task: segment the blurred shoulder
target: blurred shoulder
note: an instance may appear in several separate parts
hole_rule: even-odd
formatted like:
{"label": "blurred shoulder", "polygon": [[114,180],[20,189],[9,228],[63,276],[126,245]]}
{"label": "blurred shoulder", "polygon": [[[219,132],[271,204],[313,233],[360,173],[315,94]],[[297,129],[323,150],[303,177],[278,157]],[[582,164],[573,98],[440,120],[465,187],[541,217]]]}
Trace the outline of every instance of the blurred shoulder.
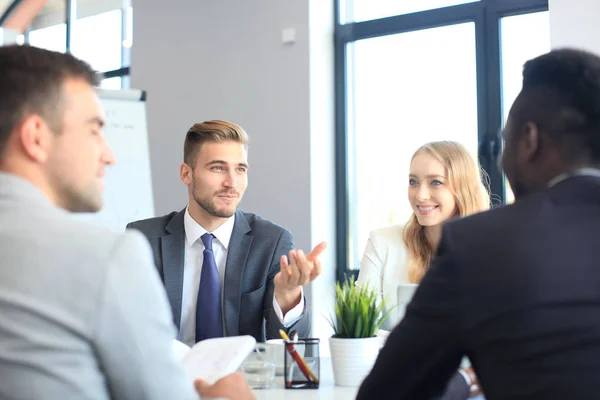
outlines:
{"label": "blurred shoulder", "polygon": [[115,248],[124,246],[133,252],[137,251],[141,248],[146,248],[148,244],[146,239],[142,233],[135,230],[130,230],[122,231],[109,228],[74,219],[68,219],[57,229],[56,234],[57,238],[62,238],[63,243],[68,244],[77,252],[85,252],[90,257],[104,258],[111,255]]}
{"label": "blurred shoulder", "polygon": [[180,211],[174,211],[168,214],[162,216],[145,219],[141,220],[133,221],[127,225],[127,229],[135,229],[143,232],[147,234],[152,232],[156,232],[163,233],[167,226],[176,216],[180,216],[182,219],[185,212],[185,209]]}
{"label": "blurred shoulder", "polygon": [[528,231],[530,227],[538,222],[543,222],[543,204],[546,198],[546,191],[532,194],[512,204],[500,206],[486,211],[450,221],[444,225],[444,235],[450,237],[452,241],[461,241],[461,245],[472,247],[491,245],[489,243],[504,243],[508,239],[519,236],[521,232]]}

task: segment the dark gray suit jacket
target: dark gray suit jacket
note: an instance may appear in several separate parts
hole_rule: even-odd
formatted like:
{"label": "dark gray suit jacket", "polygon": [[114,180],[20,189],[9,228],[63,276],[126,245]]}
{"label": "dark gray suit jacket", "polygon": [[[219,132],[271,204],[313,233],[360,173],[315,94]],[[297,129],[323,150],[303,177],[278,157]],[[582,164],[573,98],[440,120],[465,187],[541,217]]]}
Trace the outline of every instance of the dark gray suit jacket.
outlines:
{"label": "dark gray suit jacket", "polygon": [[372,371],[362,384],[357,399],[426,399],[442,390],[449,376],[455,372],[464,354],[469,357],[487,399],[492,400],[597,400],[600,371],[600,262],[598,257],[600,244],[600,178],[582,176],[571,178],[519,200],[515,204],[450,222],[444,225],[442,239],[435,259],[407,308],[405,317],[389,336]]}
{"label": "dark gray suit jacket", "polygon": [[[279,329],[283,328],[273,309],[274,284],[273,279],[280,269],[279,262],[281,255],[287,254],[293,247],[293,236],[289,231],[256,215],[237,211],[229,246],[225,269],[222,297],[225,336],[251,335],[258,341],[273,338],[280,338]],[[174,322],[178,329],[180,325],[185,247],[184,210],[163,216],[134,222],[127,225],[127,229],[137,229],[146,236],[153,250],[156,266],[165,286],[169,301],[171,305]],[[305,309],[301,318],[287,329],[295,331],[302,337],[308,337],[310,329],[310,322],[307,304],[305,298]]]}

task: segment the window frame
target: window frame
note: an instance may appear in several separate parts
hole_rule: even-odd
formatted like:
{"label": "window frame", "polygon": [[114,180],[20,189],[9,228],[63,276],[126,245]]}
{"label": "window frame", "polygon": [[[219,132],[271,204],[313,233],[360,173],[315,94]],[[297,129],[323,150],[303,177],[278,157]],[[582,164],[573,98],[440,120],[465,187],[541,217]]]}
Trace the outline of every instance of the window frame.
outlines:
{"label": "window frame", "polygon": [[[121,67],[117,69],[108,71],[99,71],[99,80],[117,77],[122,77],[122,88],[129,87],[130,74],[131,52],[130,47],[121,46]],[[65,18],[64,22],[66,26],[65,45],[66,43],[66,52],[70,52],[72,46],[73,34],[73,25],[77,18],[77,0],[64,0],[65,6]],[[128,16],[131,11],[131,1],[120,1],[122,14],[121,21],[121,40],[132,40],[127,36],[130,29]],[[23,0],[15,0],[1,16],[1,20],[7,19],[14,10]],[[24,33],[25,44],[29,44],[29,37],[30,27]],[[107,4],[115,1],[107,1]]]}
{"label": "window frame", "polygon": [[489,174],[493,204],[503,204],[505,199],[505,188],[503,174],[498,165],[502,143],[499,133],[502,125],[500,31],[500,20],[505,17],[544,11],[548,11],[548,0],[505,0],[498,4],[497,0],[486,0],[366,21],[343,23],[341,12],[351,5],[353,0],[336,0],[334,13],[335,23],[334,35],[335,103],[335,184],[336,206],[336,256],[337,264],[336,277],[338,281],[342,281],[348,276],[357,277],[359,269],[349,269],[349,253],[351,241],[349,222],[349,216],[352,211],[349,201],[351,188],[347,163],[349,151],[349,127],[348,118],[352,116],[348,78],[352,74],[351,67],[347,62],[348,50],[347,45],[359,40],[457,24],[471,22],[475,23],[477,108],[478,125],[478,156],[481,167]]}

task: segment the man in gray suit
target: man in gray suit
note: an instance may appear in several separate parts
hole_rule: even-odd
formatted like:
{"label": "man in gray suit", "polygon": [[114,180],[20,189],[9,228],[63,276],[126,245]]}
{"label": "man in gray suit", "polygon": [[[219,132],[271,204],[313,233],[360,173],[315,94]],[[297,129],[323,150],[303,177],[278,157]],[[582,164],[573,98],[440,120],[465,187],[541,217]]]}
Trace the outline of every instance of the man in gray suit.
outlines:
{"label": "man in gray suit", "polygon": [[[70,212],[94,212],[102,208],[103,169],[116,161],[102,135],[103,115],[94,89],[95,75],[88,65],[69,55],[25,46],[0,47],[0,399],[119,399],[198,399],[193,386],[172,355],[171,341],[175,334],[166,297],[154,269],[150,248],[142,235],[135,232],[119,233],[88,225],[70,216]],[[244,400],[254,398],[241,375],[233,374],[211,386],[197,381],[196,390],[203,395]]]}
{"label": "man in gray suit", "polygon": [[[175,323],[179,329],[178,339],[190,345],[202,339],[218,336],[253,335],[259,342],[269,338],[280,338],[279,329],[294,330],[301,336],[308,336],[310,329],[308,308],[302,292],[302,286],[315,279],[321,272],[319,256],[327,244],[321,243],[307,256],[300,250],[293,250],[293,235],[287,230],[255,215],[236,210],[247,186],[247,152],[248,136],[241,126],[225,121],[215,120],[196,124],[189,129],[184,142],[184,161],[180,168],[180,178],[188,186],[189,204],[183,210],[160,217],[130,223],[127,227],[139,230],[147,237],[153,250],[155,262],[166,289]],[[211,243],[205,243],[208,235]]]}

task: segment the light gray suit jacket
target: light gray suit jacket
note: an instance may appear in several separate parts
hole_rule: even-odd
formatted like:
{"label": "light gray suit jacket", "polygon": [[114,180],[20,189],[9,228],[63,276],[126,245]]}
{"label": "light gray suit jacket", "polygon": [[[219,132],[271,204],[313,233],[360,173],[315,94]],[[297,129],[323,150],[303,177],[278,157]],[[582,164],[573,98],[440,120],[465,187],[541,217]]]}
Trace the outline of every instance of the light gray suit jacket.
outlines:
{"label": "light gray suit jacket", "polygon": [[[251,335],[258,341],[273,338],[280,338],[279,329],[284,329],[273,309],[274,284],[273,279],[280,269],[280,255],[287,255],[293,247],[292,234],[287,230],[254,214],[237,211],[227,256],[222,297],[225,336]],[[170,303],[175,325],[179,328],[181,313],[185,244],[184,215],[186,209],[163,216],[129,223],[127,228],[140,230],[147,238],[153,250],[156,266],[165,286]],[[310,330],[310,320],[307,303],[305,298],[305,307],[302,317],[286,330],[295,331],[302,337],[308,337]]]}
{"label": "light gray suit jacket", "polygon": [[198,399],[191,383],[173,357],[170,340],[175,337],[169,308],[162,286],[153,266],[151,252],[143,236],[135,232],[120,233],[92,226],[55,207],[42,192],[28,182],[9,174],[0,173],[0,399],[36,400],[45,399],[140,399]]}

